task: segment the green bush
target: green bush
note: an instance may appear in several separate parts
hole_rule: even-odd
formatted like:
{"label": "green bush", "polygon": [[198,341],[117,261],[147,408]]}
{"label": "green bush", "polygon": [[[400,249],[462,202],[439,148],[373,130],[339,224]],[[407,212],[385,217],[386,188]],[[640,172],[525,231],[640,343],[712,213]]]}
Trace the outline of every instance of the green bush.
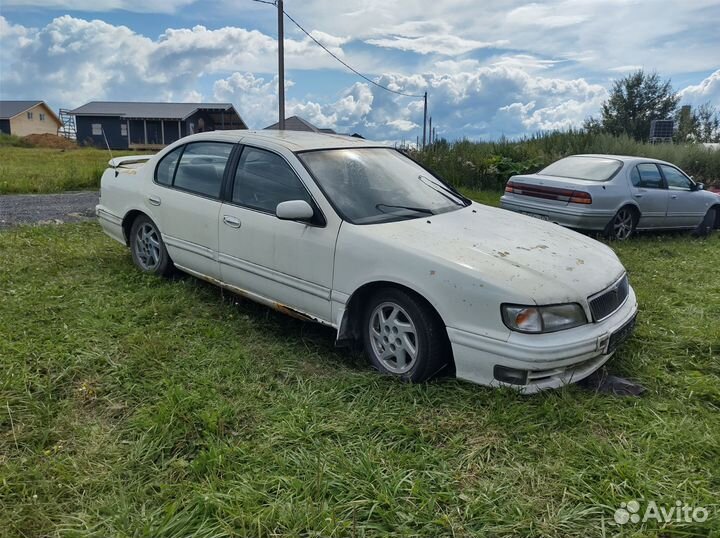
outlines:
{"label": "green bush", "polygon": [[626,136],[618,137],[606,134],[593,134],[582,131],[544,133],[517,141],[502,140],[495,142],[474,142],[463,140],[452,143],[442,140],[423,150],[414,152],[414,157],[454,185],[473,189],[488,190],[501,190],[512,175],[536,172],[551,163],[568,155],[587,153],[640,156],[664,160],[675,164],[699,181],[709,184],[720,184],[720,151],[713,151],[696,144],[651,144],[638,142]]}

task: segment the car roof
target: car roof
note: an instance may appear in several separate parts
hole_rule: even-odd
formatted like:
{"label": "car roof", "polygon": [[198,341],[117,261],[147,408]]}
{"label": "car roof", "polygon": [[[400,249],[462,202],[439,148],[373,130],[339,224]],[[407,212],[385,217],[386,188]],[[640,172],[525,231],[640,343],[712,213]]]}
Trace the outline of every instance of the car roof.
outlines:
{"label": "car roof", "polygon": [[608,158],[612,159],[619,160],[625,163],[634,163],[638,162],[653,163],[668,164],[674,166],[676,166],[669,162],[657,159],[645,157],[635,156],[620,155],[608,154],[579,154],[575,155],[572,155],[572,157],[585,157]]}
{"label": "car roof", "polygon": [[264,142],[270,142],[295,152],[300,151],[335,148],[378,147],[386,147],[388,145],[344,135],[282,130],[221,130],[196,134],[182,139],[183,141],[204,140],[210,139],[214,140],[249,143],[253,141]]}

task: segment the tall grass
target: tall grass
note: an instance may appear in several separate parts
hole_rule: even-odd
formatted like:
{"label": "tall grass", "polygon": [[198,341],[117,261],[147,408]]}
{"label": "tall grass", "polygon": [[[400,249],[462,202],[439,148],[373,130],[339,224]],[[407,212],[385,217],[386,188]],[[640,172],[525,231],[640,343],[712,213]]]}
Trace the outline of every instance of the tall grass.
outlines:
{"label": "tall grass", "polygon": [[664,160],[675,164],[699,181],[711,184],[720,183],[720,151],[713,151],[696,144],[651,144],[638,142],[626,136],[618,137],[606,134],[592,134],[581,131],[544,133],[517,141],[502,140],[495,142],[473,142],[465,140],[450,143],[443,140],[436,143],[415,155],[421,162],[455,185],[475,189],[494,190],[501,189],[510,176],[517,174],[534,173],[556,160],[569,155],[587,153],[642,156]]}

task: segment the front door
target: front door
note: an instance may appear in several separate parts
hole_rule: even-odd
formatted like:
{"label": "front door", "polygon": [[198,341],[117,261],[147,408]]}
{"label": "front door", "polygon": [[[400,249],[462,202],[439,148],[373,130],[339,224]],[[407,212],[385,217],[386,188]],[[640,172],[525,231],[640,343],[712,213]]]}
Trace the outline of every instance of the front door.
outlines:
{"label": "front door", "polygon": [[153,186],[148,201],[154,206],[153,213],[157,215],[159,227],[171,258],[180,267],[216,279],[220,278],[218,260],[218,217],[221,206],[220,196],[225,168],[234,145],[220,142],[192,142],[176,149],[163,158],[158,165]]}
{"label": "front door", "polygon": [[[222,206],[219,217],[219,256],[222,279],[227,283],[285,307],[289,307],[325,321],[331,321],[330,294],[332,283],[335,244],[340,224],[335,220],[325,221],[317,205],[296,172],[282,156],[269,150],[246,146],[242,150],[227,201]],[[310,222],[281,221],[274,215],[278,203],[290,200],[306,200],[315,210],[317,216]]]}
{"label": "front door", "polygon": [[663,227],[668,205],[668,193],[661,174],[656,164],[652,163],[640,163],[631,172],[631,192],[641,211],[641,217],[637,225],[640,229],[658,227]]}
{"label": "front door", "polygon": [[700,224],[705,215],[706,209],[705,205],[693,188],[693,182],[675,167],[661,164],[659,165],[668,186],[669,198],[666,226],[671,227],[694,227]]}

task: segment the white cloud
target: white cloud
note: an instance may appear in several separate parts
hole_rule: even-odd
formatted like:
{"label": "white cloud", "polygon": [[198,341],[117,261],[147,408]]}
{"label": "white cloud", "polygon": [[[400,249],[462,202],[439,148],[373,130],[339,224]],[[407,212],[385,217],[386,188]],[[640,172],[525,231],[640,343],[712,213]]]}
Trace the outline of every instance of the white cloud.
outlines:
{"label": "white cloud", "polygon": [[[210,30],[203,26],[167,30],[154,40],[139,34],[125,26],[115,26],[100,20],[86,20],[66,15],[53,20],[43,28],[35,29],[11,24],[0,15],[0,57],[3,69],[2,94],[27,94],[27,90],[42,87],[45,100],[73,107],[93,99],[145,99],[182,100],[191,91],[195,90],[199,80],[209,75],[239,72],[274,73],[276,69],[276,40],[258,31],[232,27]],[[286,61],[296,69],[336,67],[334,61],[308,38],[300,40],[286,38]],[[322,37],[331,41],[336,53],[343,54],[337,45],[344,40],[326,34]]]}
{"label": "white cloud", "polygon": [[680,91],[681,99],[683,104],[700,105],[709,102],[716,106],[720,107],[720,68],[696,85],[691,85]]}
{"label": "white cloud", "polygon": [[373,39],[365,40],[366,43],[377,46],[387,48],[393,48],[405,51],[410,51],[422,54],[431,54],[452,55],[463,54],[476,49],[485,48],[495,48],[507,45],[510,41],[504,40],[489,42],[465,39],[451,35],[436,35],[432,36],[420,36],[416,37],[394,36],[390,38]]}
{"label": "white cloud", "polygon": [[39,7],[68,10],[78,10],[94,12],[102,12],[114,10],[124,10],[132,12],[159,13],[171,13],[177,11],[177,9],[193,3],[197,0],[3,0],[4,6],[25,7]]}

